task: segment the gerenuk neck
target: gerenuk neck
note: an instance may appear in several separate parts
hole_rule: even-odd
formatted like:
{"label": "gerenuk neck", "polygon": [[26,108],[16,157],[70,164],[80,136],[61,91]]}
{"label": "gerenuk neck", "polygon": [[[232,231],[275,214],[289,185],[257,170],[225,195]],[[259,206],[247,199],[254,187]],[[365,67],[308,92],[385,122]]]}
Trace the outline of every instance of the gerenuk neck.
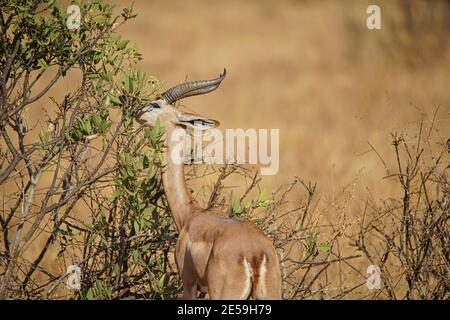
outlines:
{"label": "gerenuk neck", "polygon": [[195,210],[199,208],[193,199],[187,187],[184,172],[184,149],[186,133],[185,129],[176,128],[174,124],[165,125],[165,139],[167,147],[164,152],[164,160],[165,164],[162,176],[164,190],[167,200],[178,230],[180,232],[185,224],[186,221]]}

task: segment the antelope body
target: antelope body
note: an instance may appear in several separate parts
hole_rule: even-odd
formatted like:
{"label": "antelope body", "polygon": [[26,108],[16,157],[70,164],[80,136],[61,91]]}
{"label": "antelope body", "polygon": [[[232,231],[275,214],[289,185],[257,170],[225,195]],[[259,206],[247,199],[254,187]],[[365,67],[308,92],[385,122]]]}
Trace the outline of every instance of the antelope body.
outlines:
{"label": "antelope body", "polygon": [[217,79],[183,83],[168,90],[162,94],[163,98],[152,102],[145,106],[138,118],[140,122],[152,127],[158,119],[165,128],[165,138],[167,147],[164,153],[165,168],[162,175],[164,189],[179,235],[175,251],[176,264],[183,283],[183,299],[197,299],[197,289],[208,294],[210,299],[281,299],[281,273],[279,260],[273,244],[256,226],[247,221],[243,221],[228,217],[225,213],[216,208],[201,208],[193,199],[186,185],[183,168],[183,161],[172,161],[174,151],[180,151],[179,158],[183,159],[183,147],[178,139],[174,139],[175,133],[184,138],[188,127],[206,130],[217,126],[218,122],[207,118],[181,112],[172,104],[185,97],[207,93],[217,89],[226,74],[226,70]]}

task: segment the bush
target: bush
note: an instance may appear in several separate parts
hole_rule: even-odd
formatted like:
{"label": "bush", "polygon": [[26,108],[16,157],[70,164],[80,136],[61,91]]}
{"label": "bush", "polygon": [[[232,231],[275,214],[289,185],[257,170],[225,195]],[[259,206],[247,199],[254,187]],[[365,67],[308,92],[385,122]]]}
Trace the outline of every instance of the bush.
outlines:
{"label": "bush", "polygon": [[[115,15],[114,7],[101,1],[87,1],[80,5],[82,20],[78,29],[69,29],[66,24],[69,14],[56,1],[3,1],[1,5],[1,42],[3,47],[0,51],[1,71],[1,108],[0,127],[3,140],[1,158],[0,182],[3,188],[11,190],[2,200],[3,211],[0,216],[2,239],[0,246],[2,279],[0,289],[0,298],[52,298],[68,275],[54,275],[42,265],[51,247],[59,247],[57,258],[82,269],[82,287],[74,296],[83,299],[110,299],[123,297],[134,292],[145,292],[145,297],[158,298],[172,297],[180,287],[168,260],[168,252],[174,245],[174,231],[166,208],[158,173],[161,166],[162,128],[147,129],[135,128],[133,114],[147,101],[156,97],[160,86],[158,81],[139,70],[140,53],[114,31],[135,15],[132,8],[125,8],[119,15]],[[62,101],[52,100],[54,104],[41,128],[28,126],[29,119],[25,114],[70,72],[79,83],[76,89],[67,93]],[[38,254],[28,261],[23,254],[38,237],[39,243]],[[144,283],[148,285],[144,290],[136,289]]]}
{"label": "bush", "polygon": [[[396,169],[389,169],[382,158],[381,159],[386,168],[386,178],[395,179],[402,197],[381,200],[381,204],[373,199],[368,200],[365,214],[367,219],[362,219],[360,228],[354,240],[354,245],[372,265],[378,265],[383,276],[383,289],[373,294],[373,298],[382,297],[390,299],[448,299],[450,290],[450,275],[449,271],[450,251],[448,246],[449,232],[449,182],[438,168],[446,153],[428,155],[424,152],[431,143],[429,137],[421,125],[417,139],[408,139],[402,134],[392,134],[392,142],[396,163]],[[432,126],[427,130],[432,131]]]}

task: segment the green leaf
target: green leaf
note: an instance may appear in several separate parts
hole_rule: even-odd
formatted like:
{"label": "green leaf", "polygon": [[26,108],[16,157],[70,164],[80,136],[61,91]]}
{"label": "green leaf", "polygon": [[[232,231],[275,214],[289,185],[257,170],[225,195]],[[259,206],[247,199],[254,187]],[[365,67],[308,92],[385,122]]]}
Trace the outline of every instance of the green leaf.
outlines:
{"label": "green leaf", "polygon": [[44,59],[40,59],[39,58],[38,63],[39,68],[44,69],[44,70],[48,68],[48,64],[46,63]]}
{"label": "green leaf", "polygon": [[331,245],[327,243],[320,243],[318,246],[318,250],[322,252],[327,252],[331,249]]}
{"label": "green leaf", "polygon": [[232,213],[235,214],[240,214],[242,211],[241,205],[239,200],[237,199],[233,201],[232,206]]}
{"label": "green leaf", "polygon": [[135,250],[132,251],[132,259],[134,264],[138,264],[139,260],[139,251],[135,249]]}
{"label": "green leaf", "polygon": [[153,211],[155,210],[156,206],[152,205],[151,206],[145,209],[144,210],[142,214],[144,218],[148,218]]}
{"label": "green leaf", "polygon": [[138,221],[134,221],[133,225],[134,227],[135,232],[138,233],[140,231],[140,227]]}
{"label": "green leaf", "polygon": [[120,106],[122,104],[119,98],[116,96],[110,93],[109,92],[108,96],[111,102],[114,106]]}
{"label": "green leaf", "polygon": [[89,300],[94,300],[94,290],[91,286],[91,289],[90,287],[86,295],[86,299]]}
{"label": "green leaf", "polygon": [[151,245],[151,243],[149,243],[145,244],[145,245],[141,247],[141,252],[145,253],[150,249]]}
{"label": "green leaf", "polygon": [[160,279],[159,282],[159,284],[161,288],[165,288],[167,286],[169,279],[168,275],[165,272]]}
{"label": "green leaf", "polygon": [[259,194],[259,196],[257,202],[259,207],[267,207],[272,201],[269,196],[268,196],[264,190]]}
{"label": "green leaf", "polygon": [[310,234],[308,238],[307,239],[307,246],[309,250],[313,250],[316,247],[318,238],[318,234],[316,233],[314,234]]}
{"label": "green leaf", "polygon": [[39,133],[39,137],[42,144],[47,144],[51,135],[51,132],[47,131],[42,131]]}

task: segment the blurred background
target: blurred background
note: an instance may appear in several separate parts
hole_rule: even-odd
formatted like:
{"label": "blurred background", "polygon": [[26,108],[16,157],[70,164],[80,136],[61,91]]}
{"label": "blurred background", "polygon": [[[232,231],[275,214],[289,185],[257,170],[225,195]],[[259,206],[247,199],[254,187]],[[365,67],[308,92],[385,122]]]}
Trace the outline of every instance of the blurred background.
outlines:
{"label": "blurred background", "polygon": [[[270,190],[283,183],[287,183],[296,175],[306,180],[317,181],[321,193],[332,194],[335,189],[352,182],[356,175],[361,178],[362,184],[377,193],[390,192],[378,187],[384,168],[375,153],[371,151],[368,141],[383,155],[389,152],[390,133],[396,131],[416,132],[422,117],[429,123],[435,117],[436,129],[444,142],[450,135],[450,53],[449,49],[450,29],[450,1],[411,1],[407,0],[375,1],[381,8],[382,30],[368,30],[366,24],[366,9],[374,1],[298,1],[292,0],[270,1],[253,0],[245,1],[204,1],[200,0],[180,1],[136,1],[134,8],[139,17],[118,31],[125,37],[135,42],[143,55],[143,70],[166,82],[165,89],[182,81],[216,77],[225,66],[229,73],[219,90],[212,94],[186,99],[180,103],[188,109],[220,121],[222,130],[229,128],[280,128],[280,169],[277,175],[264,177],[263,184]],[[129,1],[116,1],[121,6],[129,5]]]}
{"label": "blurred background", "polygon": [[[228,74],[220,89],[211,94],[186,99],[180,102],[187,110],[221,121],[220,130],[228,128],[280,129],[280,166],[278,174],[264,177],[263,184],[269,191],[292,180],[294,176],[318,182],[318,191],[329,195],[358,178],[358,188],[368,188],[382,197],[393,191],[386,184],[380,185],[380,180],[386,170],[368,142],[383,156],[391,152],[390,134],[394,132],[412,132],[412,140],[422,120],[429,125],[434,121],[433,129],[438,137],[436,144],[428,147],[441,149],[450,134],[450,45],[450,0],[400,0],[376,1],[381,10],[381,30],[368,30],[366,23],[369,14],[365,11],[374,1],[356,0],[337,1],[283,0],[213,1],[195,0],[185,1],[165,0],[135,1],[134,10],[139,16],[118,30],[123,37],[134,42],[143,56],[142,69],[165,83],[163,90],[186,80],[215,78],[226,66]],[[69,76],[56,88],[50,91],[49,95],[61,100],[65,93],[78,87],[77,76]],[[32,113],[32,119],[39,119],[45,112],[48,101],[42,100]],[[121,8],[131,5],[131,0],[110,1]]]}

